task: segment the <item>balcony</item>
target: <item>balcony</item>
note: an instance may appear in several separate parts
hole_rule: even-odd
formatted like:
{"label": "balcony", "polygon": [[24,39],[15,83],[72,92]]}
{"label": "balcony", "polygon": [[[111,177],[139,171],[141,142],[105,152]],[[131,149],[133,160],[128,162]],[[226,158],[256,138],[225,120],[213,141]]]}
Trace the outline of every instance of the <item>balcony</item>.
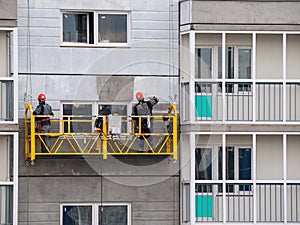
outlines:
{"label": "balcony", "polygon": [[[226,82],[224,86],[225,87],[224,98],[223,97],[223,89],[222,82],[195,82],[195,119],[198,121],[222,121],[223,119],[226,121],[243,121],[266,122],[300,122],[300,106],[299,101],[300,87],[300,83],[289,82],[284,86],[282,82],[255,82],[255,90],[253,87],[253,82]],[[255,106],[255,119],[253,116],[253,106]]]}

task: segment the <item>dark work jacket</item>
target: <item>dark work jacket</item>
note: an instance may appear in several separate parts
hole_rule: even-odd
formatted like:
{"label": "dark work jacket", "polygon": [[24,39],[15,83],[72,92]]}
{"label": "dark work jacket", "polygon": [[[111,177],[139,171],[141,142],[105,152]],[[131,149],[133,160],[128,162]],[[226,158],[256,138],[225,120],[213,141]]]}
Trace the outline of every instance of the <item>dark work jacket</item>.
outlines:
{"label": "dark work jacket", "polygon": [[[39,104],[36,108],[33,113],[33,115],[54,115],[52,111],[52,108],[49,104],[45,103],[39,103]],[[36,121],[42,124],[43,125],[50,125],[50,117],[38,117],[37,116]]]}

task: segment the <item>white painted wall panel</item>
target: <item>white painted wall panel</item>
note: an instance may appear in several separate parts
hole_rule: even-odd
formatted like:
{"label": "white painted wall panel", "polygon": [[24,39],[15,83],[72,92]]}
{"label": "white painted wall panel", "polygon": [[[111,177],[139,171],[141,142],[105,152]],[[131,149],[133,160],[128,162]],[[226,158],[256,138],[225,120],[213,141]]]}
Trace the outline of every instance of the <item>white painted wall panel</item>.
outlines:
{"label": "white painted wall panel", "polygon": [[287,35],[287,75],[287,79],[299,79],[300,77],[300,65],[299,61],[300,57],[300,35]]}
{"label": "white painted wall panel", "polygon": [[300,165],[299,161],[300,157],[300,150],[299,152],[300,141],[299,136],[289,135],[287,137],[287,178],[293,180],[293,179],[300,180],[300,175],[299,173],[300,169]]}
{"label": "white painted wall panel", "polygon": [[256,78],[259,79],[282,79],[283,64],[282,51],[282,35],[266,35],[264,34],[260,35],[261,34],[257,35],[257,52],[256,59],[257,69]]}
{"label": "white painted wall panel", "polygon": [[258,180],[263,180],[282,179],[283,177],[283,157],[282,142],[283,144],[282,136],[273,135],[267,136],[269,135],[258,135],[257,138],[257,152],[256,156],[257,166],[257,173],[256,175]]}

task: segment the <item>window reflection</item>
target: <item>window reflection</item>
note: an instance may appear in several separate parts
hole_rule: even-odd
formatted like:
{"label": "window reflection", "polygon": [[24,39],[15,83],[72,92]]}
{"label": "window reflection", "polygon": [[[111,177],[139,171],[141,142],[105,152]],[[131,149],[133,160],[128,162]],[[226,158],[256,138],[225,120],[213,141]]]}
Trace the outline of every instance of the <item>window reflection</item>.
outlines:
{"label": "window reflection", "polygon": [[78,14],[64,13],[63,16],[63,41],[66,42],[74,42],[87,43],[87,14]]}
{"label": "window reflection", "polygon": [[98,17],[98,26],[99,32],[98,41],[103,43],[107,42],[108,43],[126,43],[127,41],[127,15],[117,14],[99,14]]}

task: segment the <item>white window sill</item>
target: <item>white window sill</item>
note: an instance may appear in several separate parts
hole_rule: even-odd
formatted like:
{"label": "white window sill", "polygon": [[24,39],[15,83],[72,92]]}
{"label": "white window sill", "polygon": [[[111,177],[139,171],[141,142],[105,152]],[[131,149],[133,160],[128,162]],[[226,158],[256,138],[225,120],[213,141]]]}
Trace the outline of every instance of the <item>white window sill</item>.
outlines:
{"label": "white window sill", "polygon": [[129,48],[132,47],[128,44],[130,43],[100,43],[96,44],[78,43],[69,43],[65,42],[67,43],[62,43],[61,42],[60,47],[70,47],[87,48]]}

